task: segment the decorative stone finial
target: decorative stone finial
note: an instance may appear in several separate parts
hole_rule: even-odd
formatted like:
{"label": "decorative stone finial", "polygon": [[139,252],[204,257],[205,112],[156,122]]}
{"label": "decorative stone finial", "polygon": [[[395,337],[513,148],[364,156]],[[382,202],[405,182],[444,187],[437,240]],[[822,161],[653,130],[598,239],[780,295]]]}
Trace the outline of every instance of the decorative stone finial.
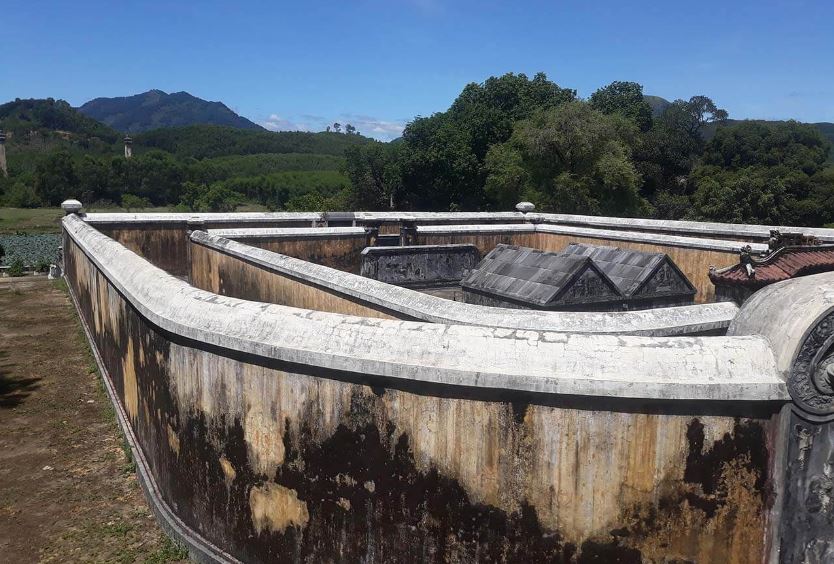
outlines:
{"label": "decorative stone finial", "polygon": [[524,201],[517,204],[516,207],[517,210],[525,214],[531,212],[535,209],[535,205],[530,202]]}
{"label": "decorative stone finial", "polygon": [[75,214],[79,212],[82,208],[82,203],[75,199],[69,199],[62,202],[61,206],[64,211],[66,215]]}

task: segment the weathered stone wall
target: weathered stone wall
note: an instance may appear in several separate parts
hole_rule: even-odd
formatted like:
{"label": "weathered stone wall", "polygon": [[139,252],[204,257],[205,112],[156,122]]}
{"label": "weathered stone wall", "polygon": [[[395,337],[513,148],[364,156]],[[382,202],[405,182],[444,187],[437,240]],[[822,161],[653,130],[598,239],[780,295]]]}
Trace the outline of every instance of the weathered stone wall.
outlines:
{"label": "weathered stone wall", "polygon": [[[369,243],[368,236],[362,228],[345,228],[353,233],[345,234],[336,233],[336,229],[326,230],[316,230],[321,234],[308,233],[283,234],[272,236],[254,236],[243,234],[246,230],[236,233],[226,230],[217,230],[216,232],[232,240],[242,241],[249,245],[347,272],[358,274],[360,270],[361,252]],[[301,231],[295,229],[285,231]]]}
{"label": "weathered stone wall", "polygon": [[[776,415],[782,403],[567,396],[477,385],[451,385],[427,380],[381,377],[374,362],[361,372],[302,361],[306,353],[259,354],[232,344],[248,332],[269,342],[266,326],[279,338],[294,344],[300,324],[337,319],[285,312],[287,328],[257,320],[282,310],[191,291],[186,284],[153,271],[153,267],[121,253],[96,257],[75,239],[93,235],[65,232],[65,264],[68,283],[151,469],[161,496],[187,526],[241,560],[253,562],[284,560],[358,562],[449,561],[654,562],[762,562],[771,495],[770,461],[777,434]],[[496,337],[487,359],[476,353],[483,331],[345,318],[331,328],[335,359],[346,330],[357,333],[343,344],[359,356],[369,345],[360,336],[382,322],[398,350],[404,366],[414,366],[413,353],[396,334],[410,330],[412,347],[448,335],[448,360],[478,371],[478,383],[491,381],[486,366],[523,366],[516,354],[536,343],[539,379],[570,355],[554,351],[583,341],[582,336],[530,335],[510,341]],[[666,365],[671,379],[688,377],[676,362],[702,363],[704,356],[757,351],[762,342],[754,338],[727,340],[725,349],[708,340],[681,339],[672,356],[663,340],[651,348],[637,337],[595,338],[597,352],[618,343],[624,356],[610,360],[627,373],[642,365],[655,379]],[[735,369],[718,363],[715,377],[730,387]],[[583,370],[594,370],[603,357],[591,351]],[[136,296],[131,283],[157,282]],[[115,260],[122,272],[117,276],[101,265]],[[196,329],[187,329],[190,315],[203,316]],[[106,242],[95,240],[99,252],[111,251]],[[252,319],[252,328],[238,326],[243,318]],[[627,354],[642,350],[639,364]],[[302,340],[298,350],[319,346]],[[381,363],[387,348],[374,349]],[[507,383],[521,381],[508,373]]]}
{"label": "weathered stone wall", "polygon": [[191,270],[189,279],[192,285],[218,294],[256,301],[286,305],[306,309],[378,318],[407,318],[407,316],[394,316],[383,307],[375,306],[369,302],[351,298],[343,293],[336,292],[296,277],[268,272],[254,265],[202,245],[193,244],[190,251]]}
{"label": "weathered stone wall", "polygon": [[542,330],[581,333],[601,333],[658,336],[689,335],[722,335],[738,311],[738,307],[730,303],[705,304],[667,309],[596,314],[589,312],[546,312],[474,306],[448,300],[373,280],[251,246],[210,233],[195,231],[191,236],[191,270],[189,280],[194,286],[226,296],[335,313],[452,324],[478,325],[516,330]]}

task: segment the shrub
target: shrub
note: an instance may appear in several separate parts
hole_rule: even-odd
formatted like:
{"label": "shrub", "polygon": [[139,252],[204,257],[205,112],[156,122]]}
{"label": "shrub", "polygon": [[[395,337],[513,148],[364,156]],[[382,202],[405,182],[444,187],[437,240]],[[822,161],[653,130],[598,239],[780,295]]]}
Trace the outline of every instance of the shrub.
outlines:
{"label": "shrub", "polygon": [[49,271],[50,266],[50,262],[42,258],[37,261],[35,265],[35,271],[40,273],[44,273]]}
{"label": "shrub", "polygon": [[148,198],[137,196],[129,193],[123,195],[121,199],[122,207],[124,207],[127,211],[144,209],[150,207],[150,203]]}
{"label": "shrub", "polygon": [[24,262],[21,259],[17,258],[10,264],[8,272],[9,276],[15,277],[19,277],[24,276],[25,272]]}

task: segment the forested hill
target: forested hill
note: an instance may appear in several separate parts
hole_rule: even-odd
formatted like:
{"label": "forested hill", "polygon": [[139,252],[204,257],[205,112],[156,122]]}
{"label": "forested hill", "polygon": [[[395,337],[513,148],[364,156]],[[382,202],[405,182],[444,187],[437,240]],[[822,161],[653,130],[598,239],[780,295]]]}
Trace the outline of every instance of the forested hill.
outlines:
{"label": "forested hill", "polygon": [[246,155],[268,153],[310,153],[343,156],[347,147],[365,144],[373,140],[357,134],[346,134],[327,132],[312,133],[306,132],[277,132],[245,130],[209,125],[194,125],[186,127],[159,129],[140,134],[134,137],[135,144],[143,147],[161,149],[181,157],[192,157],[198,159],[231,155]]}
{"label": "forested hill", "polygon": [[[652,110],[652,115],[656,118],[660,116],[673,103],[661,97],[649,95],[644,95],[643,99],[648,103]],[[809,124],[817,128],[834,146],[834,123],[823,122]],[[772,120],[740,120],[728,119],[723,122],[723,125],[730,125],[738,123],[741,121],[754,121],[758,123],[773,125],[784,123],[784,121]],[[706,126],[702,129],[703,138],[708,141],[714,137],[718,123],[713,123]],[[834,161],[834,148],[832,148],[831,160]]]}
{"label": "forested hill", "polygon": [[118,132],[96,120],[79,113],[64,100],[46,99],[19,99],[0,105],[0,128],[11,134],[12,138],[20,140],[26,137],[56,137],[64,139],[74,138],[87,140],[93,138],[110,143],[115,142],[120,136]]}
{"label": "forested hill", "polygon": [[79,108],[80,112],[122,132],[136,133],[158,128],[186,126],[196,124],[212,124],[247,129],[262,130],[262,127],[238,115],[221,102],[210,102],[194,96],[186,92],[166,93],[160,90],[151,90],[144,93],[126,97],[104,98],[97,98],[84,104]]}

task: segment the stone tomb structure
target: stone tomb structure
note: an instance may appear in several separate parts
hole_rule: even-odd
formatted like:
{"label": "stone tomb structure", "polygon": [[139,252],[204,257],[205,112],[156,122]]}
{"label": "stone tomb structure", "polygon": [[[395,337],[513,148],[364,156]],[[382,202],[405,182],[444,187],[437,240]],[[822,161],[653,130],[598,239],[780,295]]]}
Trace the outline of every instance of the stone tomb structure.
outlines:
{"label": "stone tomb structure", "polygon": [[504,307],[554,310],[575,309],[599,310],[620,309],[625,297],[612,280],[589,257],[541,251],[526,247],[500,244],[490,252],[461,283],[466,303]]}
{"label": "stone tomb structure", "polygon": [[666,254],[572,243],[560,252],[547,252],[525,247],[498,244],[462,282],[464,298],[467,303],[504,307],[552,310],[607,310],[638,309],[691,304],[697,291]]}
{"label": "stone tomb structure", "polygon": [[423,288],[437,286],[456,286],[478,264],[480,257],[478,249],[472,244],[454,244],[452,245],[430,245],[366,247],[361,254],[360,274],[365,277],[400,286],[415,288]]}
{"label": "stone tomb structure", "polygon": [[[137,465],[137,475],[162,526],[188,546],[192,559],[211,562],[616,562],[830,562],[834,556],[830,487],[834,438],[834,396],[828,375],[834,352],[834,273],[824,273],[775,283],[755,293],[743,306],[709,303],[630,312],[528,311],[450,302],[356,275],[359,256],[343,239],[313,235],[325,219],[301,214],[69,214],[63,219],[63,257],[66,280]],[[745,241],[729,238],[735,226],[579,217],[582,226],[548,214],[356,214],[352,230],[366,219],[390,226],[412,221],[418,243],[468,243],[487,253],[500,243],[562,250],[566,240],[669,253],[698,290],[701,302],[711,301],[700,265],[730,266],[741,244],[765,245],[770,226],[744,226]],[[310,237],[270,238],[271,250],[216,234],[215,229],[311,229]],[[338,262],[341,269],[308,261],[306,254]],[[817,230],[819,236],[834,239],[834,231]],[[299,256],[281,253],[282,244]]]}
{"label": "stone tomb structure", "polygon": [[697,291],[666,253],[652,253],[606,246],[601,246],[572,243],[561,252],[566,255],[589,257],[615,284],[625,298],[624,305],[629,309],[638,309],[691,304]]}

